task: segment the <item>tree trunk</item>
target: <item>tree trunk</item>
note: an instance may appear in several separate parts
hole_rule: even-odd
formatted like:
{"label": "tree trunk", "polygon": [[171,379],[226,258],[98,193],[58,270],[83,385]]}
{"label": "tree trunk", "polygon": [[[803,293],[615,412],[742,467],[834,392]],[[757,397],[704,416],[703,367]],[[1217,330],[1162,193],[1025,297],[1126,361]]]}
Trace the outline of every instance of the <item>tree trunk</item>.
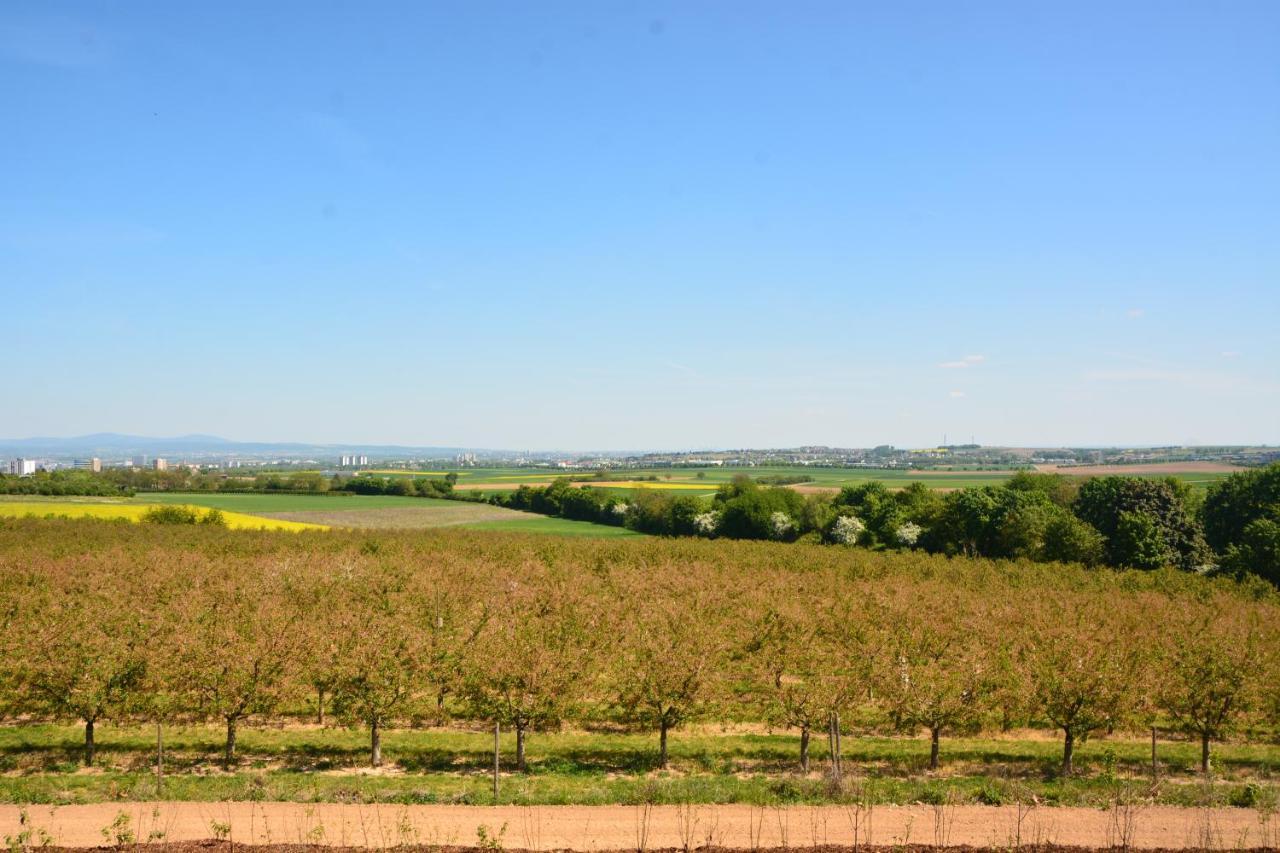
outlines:
{"label": "tree trunk", "polygon": [[224,755],[224,768],[230,770],[235,765],[236,761],[237,729],[238,717],[230,715],[226,717],[227,730],[226,728],[226,739]]}
{"label": "tree trunk", "polygon": [[441,690],[437,693],[436,702],[436,726],[443,726],[445,723],[445,691]]}
{"label": "tree trunk", "polygon": [[371,766],[376,767],[381,766],[382,760],[380,729],[378,720],[374,719],[371,723]]}
{"label": "tree trunk", "polygon": [[1065,729],[1064,748],[1062,766],[1062,773],[1063,777],[1072,775],[1073,771],[1073,765],[1074,735],[1071,729]]}
{"label": "tree trunk", "polygon": [[802,727],[800,739],[800,765],[802,772],[807,774],[809,771],[809,757],[810,731],[807,725]]}
{"label": "tree trunk", "polygon": [[316,724],[322,726],[325,724],[325,690],[321,687],[317,687],[317,703]]}
{"label": "tree trunk", "polygon": [[668,724],[665,719],[660,722],[660,769],[668,769]]}
{"label": "tree trunk", "polygon": [[1204,731],[1201,735],[1201,772],[1207,776],[1210,771],[1210,734]]}
{"label": "tree trunk", "polygon": [[939,765],[940,735],[940,727],[935,726],[930,728],[931,736],[931,742],[929,770],[937,770]]}
{"label": "tree trunk", "polygon": [[518,772],[523,773],[527,771],[525,756],[525,727],[522,725],[516,725],[516,762]]}
{"label": "tree trunk", "polygon": [[96,749],[94,737],[94,731],[95,723],[94,719],[89,719],[85,721],[85,731],[84,762],[85,766],[91,766],[95,763]]}

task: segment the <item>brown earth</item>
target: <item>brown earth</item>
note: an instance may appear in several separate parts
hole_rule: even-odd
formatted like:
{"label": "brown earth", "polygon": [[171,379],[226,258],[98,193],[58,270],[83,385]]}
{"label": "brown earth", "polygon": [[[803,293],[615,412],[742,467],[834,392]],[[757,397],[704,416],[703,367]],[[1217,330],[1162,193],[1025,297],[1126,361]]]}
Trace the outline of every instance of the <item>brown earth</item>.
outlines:
{"label": "brown earth", "polygon": [[[811,853],[933,853],[942,849],[957,853],[1009,853],[1014,849],[1006,845],[991,847],[962,845],[940,846],[919,844],[893,845],[832,845],[767,848],[691,847],[690,851],[713,853]],[[148,853],[233,853],[233,846],[228,842],[211,839],[188,842],[152,842],[147,845]],[[273,843],[248,846],[250,850],[274,853],[344,853],[367,850],[361,847],[318,844],[290,844]],[[407,843],[390,848],[403,853],[494,853],[494,847],[419,844]],[[1124,853],[1124,848],[1110,848],[1041,844],[1024,848],[1033,853]],[[105,853],[118,847],[54,847],[40,848],[50,853]],[[1149,853],[1198,853],[1201,848],[1143,848]],[[690,853],[682,848],[647,848],[640,853]],[[500,853],[536,853],[527,849],[502,847]],[[1250,848],[1246,853],[1269,853],[1276,848]],[[633,848],[624,853],[637,853]]]}
{"label": "brown earth", "polygon": [[1058,473],[1083,476],[1108,475],[1143,475],[1206,473],[1228,473],[1247,470],[1243,467],[1223,463],[1202,461],[1194,462],[1175,462],[1138,464],[1062,466],[1051,464],[1035,465],[1036,470],[1048,473]]}
{"label": "brown earth", "polygon": [[482,491],[515,490],[524,485],[542,487],[551,485],[550,481],[521,481],[519,482],[487,483],[459,483],[454,486],[455,491]]}
{"label": "brown earth", "polygon": [[834,494],[840,492],[840,487],[836,486],[826,486],[810,484],[791,484],[787,487],[802,494]]}
{"label": "brown earth", "polygon": [[[480,831],[506,849],[591,851],[710,847],[750,849],[852,845],[854,812],[843,806],[762,808],[745,805],[699,806],[498,806],[311,804],[271,802],[156,802],[59,806],[0,806],[0,836],[13,837],[25,828],[32,830],[33,847],[46,838],[52,846],[87,847],[116,841],[111,825],[123,819],[136,841],[192,842],[221,835],[225,844],[322,845],[389,848],[402,845],[485,846]],[[1013,848],[1050,845],[1102,848],[1121,845],[1116,823],[1124,824],[1123,813],[1092,808],[1063,807],[939,806],[878,806],[858,818],[861,845],[933,845]],[[1219,849],[1274,848],[1280,840],[1280,817],[1264,825],[1254,810],[1234,808],[1203,809],[1151,806],[1131,813],[1129,847]]]}
{"label": "brown earth", "polygon": [[254,514],[262,517],[304,522],[349,528],[433,528],[491,521],[539,520],[544,516],[517,511],[482,503],[457,502],[450,506],[394,507],[371,509],[331,510],[313,510]]}

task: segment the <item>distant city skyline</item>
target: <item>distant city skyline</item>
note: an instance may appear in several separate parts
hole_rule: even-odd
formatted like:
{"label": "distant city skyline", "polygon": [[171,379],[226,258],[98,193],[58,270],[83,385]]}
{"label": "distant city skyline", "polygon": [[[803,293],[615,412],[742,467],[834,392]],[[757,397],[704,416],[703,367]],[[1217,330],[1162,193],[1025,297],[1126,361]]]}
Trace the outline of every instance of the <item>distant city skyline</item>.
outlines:
{"label": "distant city skyline", "polygon": [[985,448],[995,450],[1157,450],[1167,447],[1214,450],[1225,447],[1275,448],[1278,444],[1160,445],[994,445],[944,440],[933,444],[909,445],[882,442],[872,445],[829,445],[810,443],[785,446],[737,446],[656,448],[632,447],[505,447],[412,445],[341,442],[334,443],[239,441],[203,434],[170,437],[96,433],[83,436],[38,436],[17,438],[0,436],[0,456],[47,458],[76,458],[76,467],[87,467],[88,461],[101,465],[102,460],[88,454],[102,451],[108,459],[137,467],[147,467],[160,460],[140,450],[167,452],[178,458],[225,457],[229,459],[269,455],[333,456],[333,463],[341,467],[368,465],[372,459],[401,458],[424,453],[438,459],[453,455],[458,463],[475,464],[477,454],[529,454],[541,457],[572,454],[621,456],[647,454],[663,455],[716,454],[777,451],[828,450],[872,451],[887,448],[902,450],[938,448]]}
{"label": "distant city skyline", "polygon": [[1280,443],[1280,61],[1280,4],[1059,3],[560,3],[188,4],[13,1],[0,10],[0,186],[0,307],[6,322],[0,436],[211,433],[239,440],[543,449],[932,446],[945,435],[995,446],[1120,446]]}

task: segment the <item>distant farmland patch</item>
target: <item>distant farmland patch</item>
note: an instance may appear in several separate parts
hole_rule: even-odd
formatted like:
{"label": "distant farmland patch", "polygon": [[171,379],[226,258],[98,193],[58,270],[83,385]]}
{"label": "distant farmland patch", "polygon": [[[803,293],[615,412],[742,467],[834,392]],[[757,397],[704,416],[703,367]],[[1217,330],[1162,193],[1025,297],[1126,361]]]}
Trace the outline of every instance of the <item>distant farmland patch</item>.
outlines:
{"label": "distant farmland patch", "polygon": [[[306,510],[265,514],[268,518],[346,528],[415,529],[466,525],[484,522],[501,522],[525,524],[544,520],[543,516],[506,509],[488,504],[457,501],[430,501],[431,505],[404,506],[361,509]],[[419,499],[414,503],[426,505],[427,500]]]}
{"label": "distant farmland patch", "polygon": [[1204,461],[1190,461],[1186,462],[1141,463],[1118,465],[1082,465],[1078,466],[1036,465],[1038,471],[1075,476],[1120,476],[1124,475],[1155,476],[1187,474],[1226,474],[1246,470],[1242,467],[1224,463]]}
{"label": "distant farmland patch", "polygon": [[[0,501],[0,516],[9,517],[35,516],[40,517],[51,516],[71,518],[92,518],[106,520],[123,520],[140,524],[148,511],[161,506],[172,506],[176,503],[165,504],[92,502],[62,501]],[[323,523],[307,523],[291,520],[275,519],[229,511],[221,511],[227,527],[234,529],[264,529],[298,531],[311,529],[316,530],[324,529]]]}
{"label": "distant farmland patch", "polygon": [[491,530],[512,530],[560,535],[591,536],[638,535],[622,528],[580,521],[571,521],[503,508],[484,503],[400,496],[327,494],[308,495],[259,493],[243,494],[164,493],[147,495],[136,500],[154,503],[175,503],[217,508],[227,512],[250,513],[280,523],[303,523],[355,529],[419,529],[462,526]]}

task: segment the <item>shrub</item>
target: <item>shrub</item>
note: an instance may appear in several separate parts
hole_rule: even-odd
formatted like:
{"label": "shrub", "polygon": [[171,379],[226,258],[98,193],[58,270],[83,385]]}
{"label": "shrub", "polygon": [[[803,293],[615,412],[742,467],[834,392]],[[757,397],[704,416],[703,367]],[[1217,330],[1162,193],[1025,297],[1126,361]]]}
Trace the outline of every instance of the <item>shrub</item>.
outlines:
{"label": "shrub", "polygon": [[200,513],[195,508],[179,505],[166,505],[151,508],[143,514],[142,519],[144,523],[176,525],[174,524],[196,524],[200,519]]}

